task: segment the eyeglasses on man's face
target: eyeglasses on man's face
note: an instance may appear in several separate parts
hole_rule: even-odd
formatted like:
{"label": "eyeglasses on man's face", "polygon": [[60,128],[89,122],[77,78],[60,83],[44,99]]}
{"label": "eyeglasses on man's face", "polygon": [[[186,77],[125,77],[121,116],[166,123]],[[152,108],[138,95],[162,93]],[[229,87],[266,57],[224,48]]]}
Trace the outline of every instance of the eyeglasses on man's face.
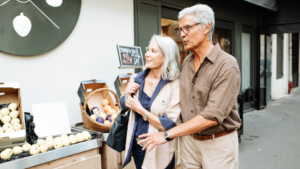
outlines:
{"label": "eyeglasses on man's face", "polygon": [[180,37],[182,32],[183,32],[187,35],[189,33],[189,29],[194,26],[199,24],[201,23],[198,23],[193,25],[187,26],[182,27],[184,28],[179,28],[175,29],[177,34],[178,34]]}

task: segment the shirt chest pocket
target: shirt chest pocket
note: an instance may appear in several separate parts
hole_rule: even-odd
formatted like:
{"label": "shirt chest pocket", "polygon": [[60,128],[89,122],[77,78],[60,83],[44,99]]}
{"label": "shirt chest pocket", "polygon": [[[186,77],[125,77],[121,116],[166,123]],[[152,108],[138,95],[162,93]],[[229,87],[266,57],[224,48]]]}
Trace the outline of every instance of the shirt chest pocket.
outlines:
{"label": "shirt chest pocket", "polygon": [[153,102],[152,106],[151,107],[151,113],[153,113],[157,115],[158,116],[162,116],[164,114],[165,110],[166,109],[169,102],[169,98],[167,97],[161,96],[157,96]]}
{"label": "shirt chest pocket", "polygon": [[206,106],[209,98],[209,93],[211,89],[211,84],[207,82],[202,82],[204,81],[197,83],[196,83],[194,87],[194,96],[196,104],[197,105],[199,105]]}

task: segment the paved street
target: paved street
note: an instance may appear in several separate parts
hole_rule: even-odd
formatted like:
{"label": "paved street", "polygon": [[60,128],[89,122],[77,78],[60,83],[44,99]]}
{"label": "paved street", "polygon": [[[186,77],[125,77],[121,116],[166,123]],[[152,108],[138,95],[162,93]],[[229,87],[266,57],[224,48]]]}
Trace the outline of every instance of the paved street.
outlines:
{"label": "paved street", "polygon": [[240,169],[300,169],[300,95],[300,91],[299,91],[281,100],[269,102],[267,108],[262,110],[249,112],[244,115],[244,134],[242,137],[242,141],[240,144]]}

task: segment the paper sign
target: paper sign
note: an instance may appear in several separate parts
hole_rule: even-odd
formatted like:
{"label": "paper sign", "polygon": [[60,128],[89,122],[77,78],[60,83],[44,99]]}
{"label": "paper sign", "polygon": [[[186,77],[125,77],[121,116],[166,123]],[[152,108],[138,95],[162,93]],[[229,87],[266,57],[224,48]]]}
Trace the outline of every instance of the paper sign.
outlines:
{"label": "paper sign", "polygon": [[58,103],[53,103],[33,104],[32,107],[32,113],[34,117],[35,129],[35,133],[41,138],[49,136],[53,136],[58,135],[71,133],[71,132],[68,115],[67,107],[65,102],[56,102]]}

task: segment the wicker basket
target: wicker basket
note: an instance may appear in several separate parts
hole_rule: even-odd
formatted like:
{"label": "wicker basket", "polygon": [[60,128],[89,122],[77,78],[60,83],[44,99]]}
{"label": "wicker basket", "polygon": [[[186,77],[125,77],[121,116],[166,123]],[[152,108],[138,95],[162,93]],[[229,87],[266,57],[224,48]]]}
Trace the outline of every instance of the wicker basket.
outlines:
{"label": "wicker basket", "polygon": [[87,103],[91,96],[98,92],[104,91],[108,91],[112,93],[115,97],[117,103],[116,103],[120,110],[120,107],[119,100],[116,94],[111,90],[107,88],[102,88],[94,91],[88,95],[82,107],[81,103],[80,105],[82,118],[83,120],[83,124],[86,129],[102,132],[107,133],[109,132],[111,127],[110,125],[106,125],[93,120],[90,117],[87,113],[86,111],[86,107]]}

